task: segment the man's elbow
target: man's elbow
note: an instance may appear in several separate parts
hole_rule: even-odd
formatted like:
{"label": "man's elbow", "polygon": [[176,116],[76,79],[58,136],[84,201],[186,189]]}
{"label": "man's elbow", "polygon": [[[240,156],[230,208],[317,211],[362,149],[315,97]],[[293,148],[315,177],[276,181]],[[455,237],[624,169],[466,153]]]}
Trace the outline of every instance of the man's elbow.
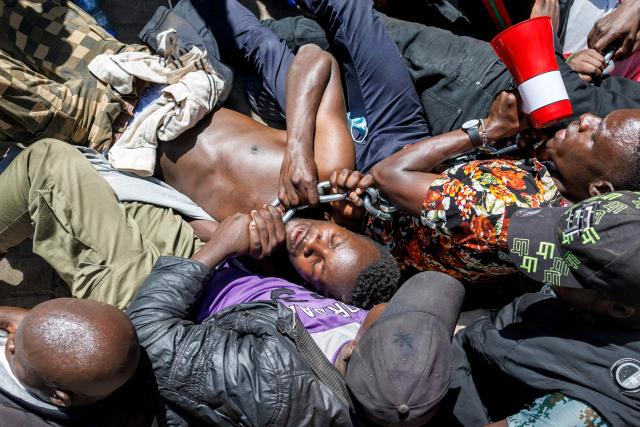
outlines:
{"label": "man's elbow", "polygon": [[307,44],[300,47],[296,55],[296,57],[304,60],[308,60],[316,66],[314,67],[330,69],[335,59],[330,53],[325,51],[317,45],[313,44]]}
{"label": "man's elbow", "polygon": [[385,189],[388,189],[390,184],[391,183],[397,180],[399,171],[393,167],[384,163],[386,161],[382,161],[371,168],[369,172],[372,176],[376,185],[376,187],[386,193]]}

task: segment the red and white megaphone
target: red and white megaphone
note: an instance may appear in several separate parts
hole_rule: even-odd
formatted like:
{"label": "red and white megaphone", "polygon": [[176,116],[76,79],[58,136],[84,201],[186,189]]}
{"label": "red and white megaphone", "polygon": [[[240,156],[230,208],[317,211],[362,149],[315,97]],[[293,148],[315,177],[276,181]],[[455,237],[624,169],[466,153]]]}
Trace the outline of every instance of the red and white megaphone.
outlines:
{"label": "red and white megaphone", "polygon": [[527,20],[506,29],[496,36],[490,43],[497,55],[506,66],[516,81],[523,103],[523,111],[530,115],[530,120],[535,128],[544,128],[572,115],[572,107],[561,75],[559,71],[554,52],[552,23],[550,17],[544,16]]}

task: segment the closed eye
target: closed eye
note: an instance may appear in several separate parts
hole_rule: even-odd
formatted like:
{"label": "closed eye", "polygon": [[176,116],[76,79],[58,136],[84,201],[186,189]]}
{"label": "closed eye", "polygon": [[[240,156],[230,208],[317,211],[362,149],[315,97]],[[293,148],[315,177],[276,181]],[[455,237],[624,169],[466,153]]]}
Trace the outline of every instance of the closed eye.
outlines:
{"label": "closed eye", "polygon": [[341,233],[336,233],[332,235],[330,242],[330,247],[333,249],[337,248],[340,245],[346,240]]}

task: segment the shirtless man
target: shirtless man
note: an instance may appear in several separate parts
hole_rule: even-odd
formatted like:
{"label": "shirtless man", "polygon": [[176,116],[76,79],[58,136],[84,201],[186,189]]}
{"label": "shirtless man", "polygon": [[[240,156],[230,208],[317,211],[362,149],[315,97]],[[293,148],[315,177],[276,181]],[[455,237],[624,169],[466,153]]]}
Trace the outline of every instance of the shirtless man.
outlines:
{"label": "shirtless man", "polygon": [[[260,26],[254,15],[234,1],[217,1],[210,6],[226,6],[226,12],[210,15],[229,19],[230,37],[238,43],[240,52],[256,65],[271,92],[280,100],[289,120],[287,133],[271,130],[228,110],[218,110],[178,140],[164,145],[159,164],[165,179],[175,187],[187,194],[220,221],[233,212],[248,212],[279,197],[285,205],[315,202],[315,180],[326,178],[332,169],[341,168],[347,172],[333,175],[334,191],[354,189],[363,183],[347,169],[353,167],[353,146],[344,118],[345,112],[334,60],[311,47],[299,51],[296,59],[273,33]],[[334,10],[334,42],[340,42],[354,59],[368,107],[367,116],[371,121],[367,144],[355,146],[355,159],[363,170],[407,144],[414,145],[374,170],[375,182],[396,205],[413,215],[422,210],[415,200],[429,195],[430,185],[437,177],[431,169],[449,156],[474,148],[469,135],[460,130],[429,139],[427,126],[409,76],[395,47],[366,2],[353,0],[348,10],[340,10],[330,1],[313,4]],[[290,228],[290,257],[305,280],[321,292],[340,299],[351,292],[359,272],[380,259],[380,252],[374,243],[328,222],[301,220]],[[622,170],[632,173],[638,169],[630,163],[620,139],[604,135],[604,142],[586,154],[591,163],[603,157],[624,166],[597,172],[591,167],[574,168],[571,150],[563,150],[562,161],[557,161],[560,180],[569,184],[566,191],[583,194],[618,187],[627,189],[618,176]],[[522,164],[510,164],[507,169],[517,169],[531,180],[531,187],[520,202],[509,204],[509,210],[546,204],[557,200],[558,189],[543,166],[535,165],[522,172]],[[513,96],[502,95],[485,122],[488,140],[494,140],[514,133],[520,126]],[[348,41],[359,35],[356,18],[366,23],[367,37],[374,37],[380,51],[374,53]],[[395,172],[420,177],[420,186],[413,182],[394,191],[390,186]],[[353,205],[338,203],[332,217],[354,217]],[[507,209],[502,209],[491,221],[503,224]],[[458,271],[455,277],[476,277],[478,271]],[[410,188],[416,190],[407,203],[405,191]],[[350,196],[359,205],[359,189]],[[499,274],[514,267],[500,265]],[[590,121],[586,135],[591,135],[594,122]],[[390,55],[381,59],[379,52]],[[310,152],[314,153],[315,161],[310,160]],[[244,191],[252,187],[250,196]],[[576,180],[576,171],[583,175]],[[409,241],[405,236],[397,241]],[[414,251],[414,255],[429,255]],[[481,196],[491,191],[476,193]]]}
{"label": "shirtless man", "polygon": [[[333,220],[362,219],[362,189],[374,184],[408,215],[396,224],[389,224],[386,243],[390,243],[398,260],[417,269],[436,269],[466,280],[482,280],[518,271],[501,252],[507,251],[506,238],[509,217],[517,208],[564,204],[615,189],[639,189],[634,133],[639,125],[640,111],[622,110],[609,114],[604,120],[591,115],[584,115],[548,143],[541,156],[551,168],[552,174],[539,162],[481,161],[439,175],[431,171],[447,158],[471,150],[477,143],[462,129],[428,139],[426,122],[420,112],[410,116],[395,104],[381,102],[376,93],[413,105],[417,97],[411,85],[403,86],[406,72],[396,49],[397,61],[381,57],[379,52],[364,51],[355,43],[341,45],[363,69],[360,92],[370,94],[367,117],[379,119],[370,121],[368,145],[355,147],[358,166],[371,167],[366,162],[393,146],[411,143],[411,147],[389,154],[372,167],[370,175],[344,170],[331,176],[333,191],[352,191],[350,197],[354,204],[333,204]],[[346,163],[352,162],[350,135],[344,125],[344,104],[340,95],[335,60],[316,47],[304,46],[295,57],[278,38],[261,26],[253,15],[234,0],[195,4],[212,27],[225,28],[227,33],[215,35],[223,42],[236,46],[239,55],[256,66],[270,92],[286,112],[288,133],[270,130],[246,118],[229,119],[234,113],[219,111],[177,141],[163,144],[159,163],[166,181],[189,196],[217,219],[221,219],[233,212],[245,212],[279,197],[285,205],[316,202],[314,165],[308,153],[314,153],[320,179],[341,163],[339,156],[348,155]],[[346,10],[328,0],[320,2],[302,2],[319,14],[333,12],[329,18],[322,16],[333,30],[334,43],[346,43],[358,37],[358,30],[350,27],[355,15],[375,29],[370,32],[379,35],[380,51],[386,51],[385,43],[392,43],[374,14],[358,1],[350,3],[353,9]],[[512,135],[523,126],[513,95],[501,94],[485,120],[486,137],[490,141]],[[474,201],[467,205],[458,205],[458,191],[443,195],[443,190],[463,178]],[[303,256],[315,258],[319,252],[306,245]],[[325,148],[326,141],[320,132],[331,132],[332,148]],[[312,231],[333,227],[326,223],[314,223]],[[323,109],[327,97],[336,101],[333,108]],[[315,232],[303,235],[305,245],[313,239]],[[485,180],[481,182],[472,178],[477,171]],[[391,84],[384,75],[398,76]],[[324,168],[320,165],[329,159],[332,167]],[[437,204],[445,198],[450,209]],[[376,63],[382,70],[363,65]],[[313,122],[314,104],[319,106]]]}

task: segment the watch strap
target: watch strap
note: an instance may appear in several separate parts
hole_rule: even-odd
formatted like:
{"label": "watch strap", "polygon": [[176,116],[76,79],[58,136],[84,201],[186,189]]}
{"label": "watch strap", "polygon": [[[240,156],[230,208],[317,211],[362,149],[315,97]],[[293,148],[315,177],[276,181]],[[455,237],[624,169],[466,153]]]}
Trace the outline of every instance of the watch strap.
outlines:
{"label": "watch strap", "polygon": [[463,127],[463,129],[469,136],[474,147],[480,146],[482,143],[482,137],[481,135],[478,127],[474,126],[475,127],[471,127],[464,129]]}

